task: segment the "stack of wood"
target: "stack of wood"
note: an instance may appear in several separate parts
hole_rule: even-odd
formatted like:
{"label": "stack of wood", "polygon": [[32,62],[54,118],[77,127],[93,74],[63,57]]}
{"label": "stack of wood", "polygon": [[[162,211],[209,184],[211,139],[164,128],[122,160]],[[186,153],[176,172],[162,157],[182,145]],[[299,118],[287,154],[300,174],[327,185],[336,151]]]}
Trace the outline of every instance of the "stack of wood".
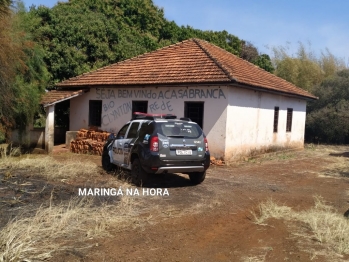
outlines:
{"label": "stack of wood", "polygon": [[102,155],[103,148],[104,144],[108,137],[109,137],[110,133],[94,128],[90,128],[89,130],[85,129],[81,129],[77,132],[77,136],[75,140],[71,141],[70,146],[70,151],[74,153]]}
{"label": "stack of wood", "polygon": [[221,166],[225,164],[224,161],[225,160],[219,159],[214,158],[216,157],[211,156],[210,159],[211,165],[214,165]]}

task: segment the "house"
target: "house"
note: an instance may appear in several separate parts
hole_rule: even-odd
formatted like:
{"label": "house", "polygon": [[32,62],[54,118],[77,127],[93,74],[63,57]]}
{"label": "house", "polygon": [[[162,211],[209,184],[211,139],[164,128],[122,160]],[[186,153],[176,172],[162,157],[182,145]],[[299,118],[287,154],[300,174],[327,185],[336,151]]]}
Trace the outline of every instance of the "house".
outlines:
{"label": "house", "polygon": [[198,39],[191,39],[166,47],[68,79],[57,84],[57,90],[48,92],[42,100],[47,112],[46,143],[49,151],[52,145],[54,113],[54,104],[70,99],[70,130],[77,130],[91,126],[97,126],[101,129],[110,132],[117,132],[131,117],[133,112],[138,111],[150,113],[168,113],[191,118],[202,127],[208,139],[211,155],[224,158],[228,160],[279,149],[290,149],[303,148],[306,112],[306,101],[318,99],[306,91],[208,42]]}

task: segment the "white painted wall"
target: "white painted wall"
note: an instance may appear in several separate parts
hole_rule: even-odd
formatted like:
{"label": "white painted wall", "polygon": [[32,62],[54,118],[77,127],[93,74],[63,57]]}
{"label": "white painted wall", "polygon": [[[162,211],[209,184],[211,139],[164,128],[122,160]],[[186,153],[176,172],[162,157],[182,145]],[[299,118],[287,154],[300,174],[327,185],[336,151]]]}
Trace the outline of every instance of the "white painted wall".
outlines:
{"label": "white painted wall", "polygon": [[[180,117],[184,116],[184,102],[192,102],[199,101],[204,102],[204,110],[203,129],[208,139],[210,151],[213,156],[227,159],[235,159],[243,156],[271,151],[280,148],[298,148],[303,147],[306,110],[306,104],[305,100],[250,90],[237,87],[215,86],[203,86],[191,87],[176,86],[172,87],[126,88],[91,88],[90,92],[70,100],[70,131],[76,131],[82,128],[88,129],[89,111],[89,100],[102,100],[102,124],[101,129],[110,132],[117,132],[127,122],[131,119],[132,101],[148,101],[148,113],[167,113],[174,114]],[[292,132],[286,132],[286,122],[287,108],[293,108]],[[275,105],[280,108],[279,115],[278,133],[273,133],[274,109]]]}
{"label": "white painted wall", "polygon": [[[239,159],[240,157],[272,151],[278,148],[300,148],[304,146],[304,134],[306,111],[306,101],[301,99],[272,94],[245,89],[237,87],[231,87],[228,92],[227,125],[225,146],[226,144],[225,159]],[[286,132],[286,124],[287,108],[293,108],[292,132]],[[277,105],[279,109],[278,133],[273,133],[274,109]]]}
{"label": "white painted wall", "polygon": [[228,98],[228,88],[225,86],[205,86],[195,87],[176,86],[172,87],[122,88],[91,88],[90,92],[70,100],[70,131],[76,131],[82,128],[88,129],[89,119],[89,100],[102,100],[102,124],[101,129],[110,132],[117,132],[127,122],[131,119],[132,105],[132,101],[148,101],[148,113],[165,113],[174,114],[180,117],[184,116],[184,102],[204,102],[204,109],[203,130],[207,136],[211,153],[216,156],[223,156],[225,151],[225,138]]}

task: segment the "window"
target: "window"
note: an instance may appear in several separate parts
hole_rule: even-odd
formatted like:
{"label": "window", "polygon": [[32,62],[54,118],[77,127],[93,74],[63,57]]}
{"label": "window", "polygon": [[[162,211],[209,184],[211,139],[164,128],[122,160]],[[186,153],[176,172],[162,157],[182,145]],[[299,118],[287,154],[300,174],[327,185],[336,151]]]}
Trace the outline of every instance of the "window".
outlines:
{"label": "window", "polygon": [[149,122],[144,122],[146,123],[143,123],[141,127],[139,132],[139,136],[141,140],[147,140],[145,139],[146,135],[152,135],[154,131],[154,126],[153,124]]}
{"label": "window", "polygon": [[287,108],[287,115],[286,128],[286,132],[291,132],[292,127],[292,123],[293,109],[291,108]]}
{"label": "window", "polygon": [[127,138],[135,138],[137,137],[137,133],[139,125],[139,122],[134,122],[132,123],[127,135]]}
{"label": "window", "polygon": [[101,126],[101,121],[102,105],[102,101],[100,100],[90,100],[89,103],[89,126]]}
{"label": "window", "polygon": [[130,124],[129,123],[125,125],[120,129],[120,131],[118,133],[116,138],[119,139],[124,139],[126,134],[126,132]]}
{"label": "window", "polygon": [[193,122],[196,122],[203,130],[203,125],[204,107],[204,102],[185,102],[184,117],[190,118]]}
{"label": "window", "polygon": [[198,126],[198,125],[194,124],[178,122],[170,122],[166,123],[159,123],[160,130],[159,128],[159,130],[162,135],[169,137],[173,137],[192,138],[198,138],[202,133],[202,132]]}
{"label": "window", "polygon": [[278,132],[278,125],[279,111],[279,107],[275,107],[274,110],[274,117],[273,128],[273,132],[276,133]]}
{"label": "window", "polygon": [[148,101],[132,101],[132,117],[134,112],[138,112],[147,113],[148,103]]}

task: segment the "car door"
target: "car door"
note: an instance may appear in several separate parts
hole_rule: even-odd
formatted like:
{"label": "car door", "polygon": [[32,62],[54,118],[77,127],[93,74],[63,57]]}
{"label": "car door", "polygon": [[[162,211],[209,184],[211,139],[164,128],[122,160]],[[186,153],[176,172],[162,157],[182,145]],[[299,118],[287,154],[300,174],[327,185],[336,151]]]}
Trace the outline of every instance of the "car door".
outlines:
{"label": "car door", "polygon": [[123,148],[124,142],[126,139],[126,135],[128,130],[130,126],[130,123],[128,123],[122,127],[119,131],[113,144],[112,153],[113,163],[118,165],[122,165],[124,161],[124,155]]}
{"label": "car door", "polygon": [[122,144],[123,142],[122,148],[123,146],[123,166],[127,167],[130,163],[129,162],[129,155],[131,151],[131,149],[134,144],[135,139],[138,137],[138,131],[140,126],[140,122],[132,122],[127,132],[125,139],[123,139]]}

